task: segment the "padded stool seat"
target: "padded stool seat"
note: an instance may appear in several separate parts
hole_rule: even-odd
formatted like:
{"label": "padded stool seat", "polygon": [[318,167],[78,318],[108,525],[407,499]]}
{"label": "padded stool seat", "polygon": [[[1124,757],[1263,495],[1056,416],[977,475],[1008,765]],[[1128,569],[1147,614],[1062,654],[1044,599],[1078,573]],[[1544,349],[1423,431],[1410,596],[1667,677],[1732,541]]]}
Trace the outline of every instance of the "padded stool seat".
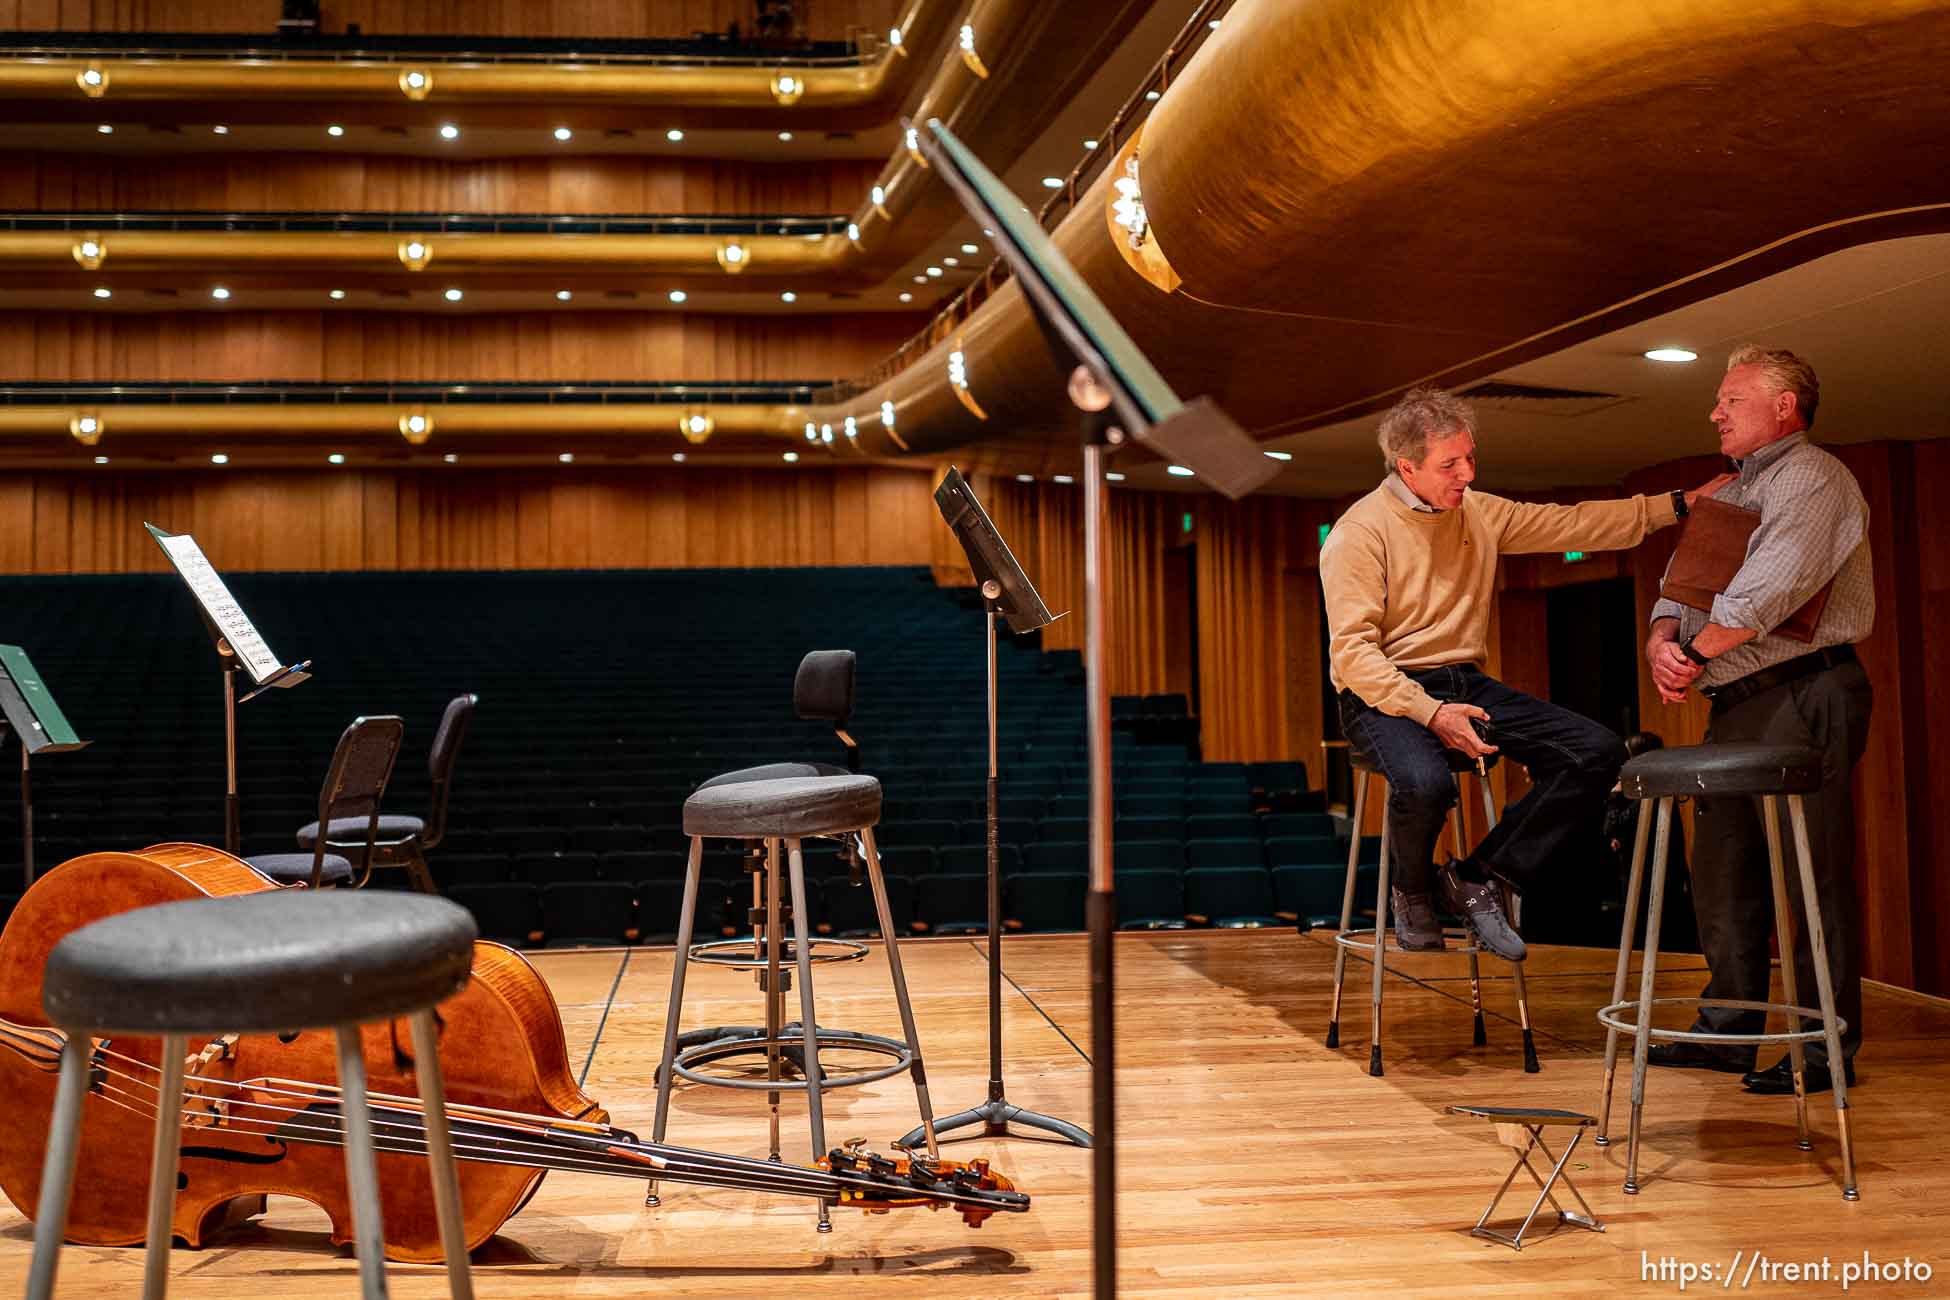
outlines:
{"label": "padded stool seat", "polygon": [[1726,743],[1654,750],[1638,755],[1625,764],[1620,774],[1620,792],[1631,800],[1702,795],[1781,795],[1813,793],[1822,784],[1822,754],[1814,748],[1763,743]]}
{"label": "padded stool seat", "polygon": [[749,767],[717,775],[700,784],[699,790],[725,785],[786,779],[801,779],[852,775],[850,769],[838,765],[815,762],[779,762]]}
{"label": "padded stool seat", "polygon": [[[246,860],[251,867],[280,885],[309,884],[316,864],[313,851],[298,853],[254,855]],[[336,886],[350,883],[354,870],[349,860],[339,855],[328,853],[322,858],[321,885]]]}
{"label": "padded stool seat", "polygon": [[882,794],[878,780],[869,776],[838,776],[756,781],[710,786],[693,793],[684,804],[683,825],[686,836],[752,839],[795,838],[873,826],[879,819]]}
{"label": "padded stool seat", "polygon": [[216,1029],[262,1032],[390,1019],[439,1002],[468,983],[476,929],[469,912],[447,900],[431,896],[279,891],[225,898],[199,899],[142,908],[98,920],[71,933],[56,946],[45,967],[43,1003],[50,1020],[63,1027],[145,1034]]}

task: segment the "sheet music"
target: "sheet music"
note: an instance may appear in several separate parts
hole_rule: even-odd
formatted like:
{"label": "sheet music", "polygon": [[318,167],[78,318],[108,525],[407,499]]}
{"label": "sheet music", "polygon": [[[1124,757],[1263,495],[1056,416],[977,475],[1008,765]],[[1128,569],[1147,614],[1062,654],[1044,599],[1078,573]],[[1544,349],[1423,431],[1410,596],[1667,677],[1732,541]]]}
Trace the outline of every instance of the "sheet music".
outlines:
{"label": "sheet music", "polygon": [[280,671],[282,665],[250,621],[191,535],[169,535],[157,533],[156,539],[183,578],[198,602],[258,685]]}

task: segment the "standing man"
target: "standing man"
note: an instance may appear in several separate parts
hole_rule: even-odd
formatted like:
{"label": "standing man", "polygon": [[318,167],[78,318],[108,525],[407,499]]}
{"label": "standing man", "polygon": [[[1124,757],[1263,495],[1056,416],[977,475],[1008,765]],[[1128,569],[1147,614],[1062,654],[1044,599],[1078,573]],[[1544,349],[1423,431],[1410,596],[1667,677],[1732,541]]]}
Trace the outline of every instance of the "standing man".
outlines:
{"label": "standing man", "polygon": [[[1851,774],[1866,745],[1872,689],[1852,646],[1873,628],[1874,600],[1866,502],[1855,479],[1837,458],[1808,441],[1820,394],[1814,368],[1792,352],[1747,346],[1732,353],[1711,414],[1723,453],[1738,462],[1738,477],[1716,498],[1761,514],[1740,569],[1707,612],[1662,599],[1655,605],[1645,653],[1661,698],[1677,703],[1693,685],[1712,701],[1706,742],[1765,742],[1812,746],[1823,753],[1823,788],[1803,797],[1837,1012],[1847,1023],[1839,1042],[1851,1061],[1862,1038],[1859,916],[1852,870],[1854,844]],[[1710,977],[1702,997],[1765,1001],[1769,995],[1772,888],[1758,798],[1701,796],[1696,802],[1692,888]],[[1657,1045],[1648,1058],[1655,1064],[1743,1072],[1747,1089],[1763,1094],[1793,1094],[1789,1058],[1753,1071],[1754,1049],[1675,1042]],[[1695,1027],[1710,1032],[1758,1032],[1763,1013],[1701,1007]],[[1773,630],[1826,586],[1829,594],[1809,643],[1778,636]],[[1833,1086],[1823,1040],[1807,1043],[1807,1092]],[[1793,957],[1799,991],[1816,988],[1810,945],[1801,933]],[[1792,909],[1801,914],[1800,874],[1786,871]]]}
{"label": "standing man", "polygon": [[1457,793],[1445,748],[1475,759],[1504,750],[1527,767],[1533,785],[1472,854],[1440,873],[1446,900],[1486,949],[1515,962],[1526,956],[1490,876],[1522,891],[1567,844],[1588,842],[1625,755],[1612,731],[1578,714],[1511,689],[1481,671],[1500,554],[1628,548],[1687,511],[1696,492],[1593,501],[1573,506],[1526,504],[1471,490],[1476,465],[1475,418],[1471,405],[1442,390],[1421,387],[1406,394],[1380,421],[1378,440],[1389,475],[1336,522],[1320,554],[1320,571],[1329,626],[1331,668],[1346,738],[1386,776],[1395,935],[1403,950],[1440,950],[1444,940],[1430,900],[1433,848]]}

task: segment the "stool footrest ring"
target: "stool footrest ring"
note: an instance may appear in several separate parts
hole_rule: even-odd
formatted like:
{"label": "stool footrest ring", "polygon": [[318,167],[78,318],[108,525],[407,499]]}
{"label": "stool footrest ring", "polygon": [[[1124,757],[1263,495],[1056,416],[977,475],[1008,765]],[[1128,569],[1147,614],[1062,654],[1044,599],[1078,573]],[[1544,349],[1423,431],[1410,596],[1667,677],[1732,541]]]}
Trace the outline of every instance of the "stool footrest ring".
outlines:
{"label": "stool footrest ring", "polygon": [[[1649,1036],[1656,1040],[1724,1044],[1813,1042],[1822,1039],[1826,1033],[1823,1028],[1774,1032],[1719,1032],[1667,1029],[1654,1026],[1649,1029]],[[1652,998],[1651,1006],[1685,1005],[1780,1014],[1819,1022],[1823,1017],[1819,1010],[1782,1003],[1733,999],[1682,997]],[[1635,1013],[1640,1004],[1637,998],[1602,1007],[1597,1013],[1598,1021],[1609,1028],[1629,1034],[1637,1034],[1637,1020],[1625,1013]],[[1837,1015],[1836,1028],[1838,1035],[1846,1026],[1846,1022]]]}
{"label": "stool footrest ring", "polygon": [[[1441,949],[1409,949],[1400,947],[1398,942],[1388,944],[1384,949],[1408,957],[1475,954],[1496,956],[1476,943],[1473,935],[1464,927],[1445,927],[1442,931],[1446,946]],[[1373,926],[1338,932],[1333,941],[1341,947],[1360,953],[1370,953],[1374,950]],[[1447,946],[1447,941],[1454,941],[1457,946]]]}
{"label": "stool footrest ring", "polygon": [[[692,944],[686,952],[689,961],[738,969],[763,969],[770,965],[768,958],[753,955],[754,942],[749,936]],[[868,950],[866,945],[848,940],[813,937],[808,942],[808,958],[813,964],[864,960]],[[796,940],[781,937],[779,963],[782,968],[796,963]]]}
{"label": "stool footrest ring", "polygon": [[[797,1035],[772,1039],[763,1035],[717,1040],[687,1049],[676,1056],[672,1066],[677,1076],[698,1084],[755,1091],[805,1092],[809,1086],[806,1080],[737,1079],[703,1072],[696,1068],[741,1055],[764,1054],[774,1043],[782,1053],[803,1049],[803,1039]],[[890,1064],[877,1069],[832,1076],[822,1068],[819,1086],[822,1092],[880,1081],[911,1068],[916,1055],[907,1043],[882,1036],[843,1030],[820,1030],[815,1039],[820,1050],[856,1050],[893,1058]]]}

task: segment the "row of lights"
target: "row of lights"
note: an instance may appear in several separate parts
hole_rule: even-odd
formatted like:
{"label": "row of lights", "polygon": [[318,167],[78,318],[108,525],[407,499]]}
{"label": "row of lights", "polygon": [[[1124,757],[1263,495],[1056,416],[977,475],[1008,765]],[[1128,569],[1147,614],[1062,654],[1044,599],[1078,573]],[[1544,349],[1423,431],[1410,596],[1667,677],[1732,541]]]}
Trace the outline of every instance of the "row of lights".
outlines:
{"label": "row of lights", "polygon": [[[210,298],[219,301],[229,301],[233,295],[227,286],[218,285],[210,288]],[[443,296],[447,302],[462,302],[466,293],[460,287],[449,287],[443,291]],[[685,290],[675,289],[668,292],[668,300],[674,304],[682,304],[689,298]],[[111,300],[114,292],[106,286],[97,286],[92,291],[92,296],[99,300]],[[328,291],[327,296],[334,301],[343,301],[348,297],[346,289],[335,288]],[[566,289],[555,291],[556,301],[568,302],[573,299],[573,292]],[[797,295],[789,290],[780,295],[782,301],[789,304],[796,301]]]}
{"label": "row of lights", "polygon": [[[456,141],[461,135],[461,128],[455,123],[444,123],[437,130],[442,139]],[[553,128],[551,134],[556,141],[565,143],[573,140],[575,133],[571,127],[564,125]],[[672,143],[682,143],[687,134],[680,128],[671,128],[665,131],[665,139]],[[337,122],[325,126],[325,133],[332,138],[342,138],[346,133],[346,128]],[[223,136],[230,134],[231,129],[228,124],[213,124],[210,129],[212,134]],[[790,143],[796,138],[791,130],[780,130],[776,138],[782,143]],[[114,124],[102,123],[95,128],[100,135],[111,135],[115,133]]]}

